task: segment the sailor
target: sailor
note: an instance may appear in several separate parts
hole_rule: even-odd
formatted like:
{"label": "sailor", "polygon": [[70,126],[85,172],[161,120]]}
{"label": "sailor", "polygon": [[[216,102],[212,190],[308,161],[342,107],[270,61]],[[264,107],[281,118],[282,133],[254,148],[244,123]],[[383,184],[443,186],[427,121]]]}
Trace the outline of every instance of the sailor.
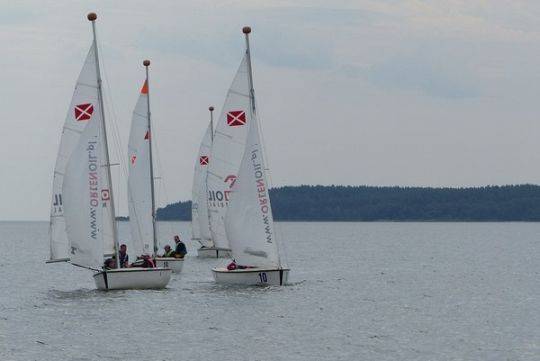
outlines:
{"label": "sailor", "polygon": [[171,248],[170,245],[165,245],[164,249],[164,253],[162,257],[174,257],[175,253]]}
{"label": "sailor", "polygon": [[140,257],[138,257],[136,261],[132,263],[132,267],[152,268],[156,267],[155,266],[154,263],[152,259],[149,255],[145,254],[144,254]]}
{"label": "sailor", "polygon": [[123,243],[120,247],[119,253],[120,265],[121,268],[125,268],[129,267],[129,257],[127,253],[127,246],[124,244]]}
{"label": "sailor", "polygon": [[185,245],[180,239],[179,235],[175,235],[174,238],[175,244],[176,242],[175,255],[173,255],[177,258],[185,258],[183,257],[187,254],[187,250]]}
{"label": "sailor", "polygon": [[107,258],[104,262],[103,268],[106,270],[112,269],[116,268],[116,263],[115,258]]}
{"label": "sailor", "polygon": [[256,267],[250,266],[241,265],[237,264],[235,260],[231,260],[233,261],[227,265],[227,269],[230,271],[236,270],[239,269],[247,269],[254,268]]}

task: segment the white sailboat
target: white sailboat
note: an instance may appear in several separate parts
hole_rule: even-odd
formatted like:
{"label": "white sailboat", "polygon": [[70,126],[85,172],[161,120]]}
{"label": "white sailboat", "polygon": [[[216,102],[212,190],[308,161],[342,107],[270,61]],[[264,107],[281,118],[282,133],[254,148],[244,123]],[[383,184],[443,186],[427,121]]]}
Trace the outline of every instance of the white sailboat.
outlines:
{"label": "white sailboat", "polygon": [[214,106],[209,106],[210,116],[210,121],[201,143],[195,164],[193,185],[192,190],[192,241],[200,242],[201,246],[197,251],[197,257],[206,258],[213,258],[230,257],[230,249],[216,247],[212,238],[209,213],[208,208],[208,170],[211,160],[211,153],[214,136],[213,125],[213,116]]}
{"label": "white sailboat", "polygon": [[146,72],[146,78],[133,112],[128,149],[128,161],[129,167],[128,188],[130,228],[133,241],[133,249],[137,255],[147,255],[154,258],[157,267],[171,268],[173,272],[180,272],[183,265],[183,259],[156,257],[158,248],[154,180],[152,144],[153,140],[152,134],[150,104],[149,60],[144,60],[143,64]]}
{"label": "white sailboat", "polygon": [[118,261],[118,242],[105,121],[95,26],[96,14],[91,12],[87,17],[92,23],[94,39],[79,78],[64,126],[53,182],[53,208],[51,214],[51,259],[68,261],[75,265],[93,270],[96,287],[101,290],[123,289],[164,288],[170,279],[171,269],[120,268],[109,270],[102,270],[103,256],[110,243],[114,246]]}
{"label": "white sailboat", "polygon": [[219,249],[231,249],[225,226],[225,218],[229,205],[231,190],[235,183],[242,158],[244,153],[248,128],[246,121],[248,115],[246,111],[250,108],[247,53],[242,60],[226,96],[225,102],[213,136],[210,157],[206,180],[207,192],[207,202],[210,224],[210,234],[215,247]]}
{"label": "white sailboat", "polygon": [[243,80],[245,81],[244,92],[239,94],[247,99],[246,106],[241,108],[224,108],[225,112],[243,115],[242,123],[248,130],[247,137],[237,178],[232,190],[231,200],[225,217],[224,228],[231,247],[232,257],[238,265],[237,269],[221,268],[211,269],[216,282],[249,285],[284,285],[287,281],[290,269],[283,266],[278,248],[275,231],[269,194],[269,184],[267,178],[265,160],[255,104],[249,42],[250,27],[243,27],[246,41],[246,53],[242,64],[246,63],[247,75]]}

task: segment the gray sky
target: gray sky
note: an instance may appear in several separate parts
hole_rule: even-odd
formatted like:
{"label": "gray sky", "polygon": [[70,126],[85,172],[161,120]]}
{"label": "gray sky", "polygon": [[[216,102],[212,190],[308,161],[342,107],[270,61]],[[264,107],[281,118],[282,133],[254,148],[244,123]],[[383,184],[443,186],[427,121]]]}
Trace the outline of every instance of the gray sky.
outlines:
{"label": "gray sky", "polygon": [[[131,114],[144,76],[141,60],[151,58],[152,112],[167,196],[160,191],[161,203],[190,199],[194,158],[207,123],[210,103],[219,111],[244,49],[241,26],[251,24],[254,81],[274,185],[321,184],[456,186],[520,183],[540,183],[540,124],[539,120],[540,70],[540,1],[467,0],[427,1],[412,0],[334,1],[164,1],[0,1],[0,30],[2,82],[0,114],[3,126],[0,219],[48,219],[52,176],[61,130],[76,80],[91,40],[91,28],[85,14],[94,9],[98,14],[98,34],[109,88],[108,107],[113,107],[123,144],[126,148]],[[126,213],[125,180],[122,175],[115,183],[121,213]]]}

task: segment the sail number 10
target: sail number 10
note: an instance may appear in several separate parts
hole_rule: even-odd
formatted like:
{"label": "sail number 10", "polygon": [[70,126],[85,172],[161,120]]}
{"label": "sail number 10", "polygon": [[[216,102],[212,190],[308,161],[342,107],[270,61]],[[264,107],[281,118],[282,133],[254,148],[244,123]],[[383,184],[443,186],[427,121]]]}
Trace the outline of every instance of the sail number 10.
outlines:
{"label": "sail number 10", "polygon": [[259,274],[260,282],[262,283],[266,283],[267,281],[267,276],[265,272],[260,272]]}

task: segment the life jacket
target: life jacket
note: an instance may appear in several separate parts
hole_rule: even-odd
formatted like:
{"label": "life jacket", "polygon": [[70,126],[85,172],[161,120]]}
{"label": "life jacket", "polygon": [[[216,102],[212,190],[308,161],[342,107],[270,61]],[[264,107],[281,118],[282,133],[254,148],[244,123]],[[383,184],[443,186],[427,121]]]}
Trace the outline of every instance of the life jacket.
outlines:
{"label": "life jacket", "polygon": [[164,253],[163,257],[174,257],[174,253],[175,253],[172,249],[170,250],[169,251]]}

